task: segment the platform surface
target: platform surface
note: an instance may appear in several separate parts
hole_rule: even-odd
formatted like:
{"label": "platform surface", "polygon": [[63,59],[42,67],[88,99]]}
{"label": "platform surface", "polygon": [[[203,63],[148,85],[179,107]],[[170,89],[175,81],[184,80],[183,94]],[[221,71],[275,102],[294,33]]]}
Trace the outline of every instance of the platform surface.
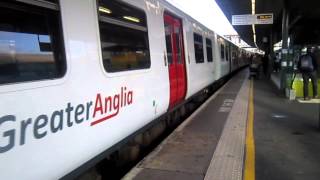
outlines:
{"label": "platform surface", "polygon": [[162,143],[147,157],[134,168],[124,179],[150,180],[151,179],[168,179],[172,180],[179,179],[189,180],[204,179],[211,161],[212,157],[220,138],[226,122],[234,103],[238,93],[248,75],[248,71],[241,71],[233,78],[204,104],[189,118],[182,124]]}
{"label": "platform surface", "polygon": [[320,131],[318,130],[319,114],[319,104],[313,103],[300,103],[297,100],[293,101],[288,100],[280,95],[281,94],[268,80],[256,80],[254,83],[254,106],[255,110],[254,121],[254,133],[256,148],[256,180],[320,180]]}
{"label": "platform surface", "polygon": [[[150,180],[156,179],[185,180],[239,180],[243,179],[247,180],[245,174],[252,171],[250,180],[320,180],[320,144],[319,117],[320,103],[304,103],[299,100],[291,101],[285,98],[272,82],[263,78],[256,80],[248,80],[249,70],[245,69],[232,78],[227,84],[211,97],[152,152],[127,174],[123,179]],[[251,127],[253,133],[252,140],[254,144],[252,151],[248,151],[248,131]],[[253,156],[253,168],[248,169],[246,165],[249,155]],[[251,115],[252,116],[253,126],[247,126]],[[253,104],[251,109],[249,104]]]}

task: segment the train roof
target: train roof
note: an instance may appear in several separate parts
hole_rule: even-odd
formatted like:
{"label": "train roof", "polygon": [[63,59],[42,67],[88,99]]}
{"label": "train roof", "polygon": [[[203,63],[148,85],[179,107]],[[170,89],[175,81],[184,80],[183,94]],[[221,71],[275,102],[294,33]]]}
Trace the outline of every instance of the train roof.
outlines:
{"label": "train roof", "polygon": [[195,23],[202,28],[202,31],[205,30],[204,33],[207,31],[207,32],[212,33],[212,35],[216,34],[219,37],[227,41],[235,46],[239,47],[241,50],[242,48],[235,44],[233,42],[226,38],[222,35],[221,35],[207,27],[195,19],[185,12],[175,6],[169,2],[165,0],[159,0],[169,12],[171,12],[178,16],[180,15],[180,17],[185,18],[190,21],[190,22]]}

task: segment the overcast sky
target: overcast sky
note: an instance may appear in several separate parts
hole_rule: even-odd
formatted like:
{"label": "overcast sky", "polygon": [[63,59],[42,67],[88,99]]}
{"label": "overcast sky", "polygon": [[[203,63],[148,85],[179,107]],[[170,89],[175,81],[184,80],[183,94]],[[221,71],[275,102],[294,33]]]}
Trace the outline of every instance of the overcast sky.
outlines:
{"label": "overcast sky", "polygon": [[222,11],[216,3],[215,0],[166,0],[183,11],[191,16],[195,19],[200,22],[207,27],[211,29],[217,33],[221,35],[236,35],[237,33],[227,19]]}

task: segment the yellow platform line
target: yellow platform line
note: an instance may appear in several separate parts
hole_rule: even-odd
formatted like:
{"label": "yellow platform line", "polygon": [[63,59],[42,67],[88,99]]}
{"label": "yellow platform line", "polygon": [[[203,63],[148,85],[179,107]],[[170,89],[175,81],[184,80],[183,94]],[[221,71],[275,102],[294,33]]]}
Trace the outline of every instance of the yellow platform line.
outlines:
{"label": "yellow platform line", "polygon": [[244,180],[255,180],[255,146],[253,129],[254,113],[253,93],[253,82],[254,81],[250,80],[249,98],[248,117],[247,125],[246,138],[246,151],[244,175]]}

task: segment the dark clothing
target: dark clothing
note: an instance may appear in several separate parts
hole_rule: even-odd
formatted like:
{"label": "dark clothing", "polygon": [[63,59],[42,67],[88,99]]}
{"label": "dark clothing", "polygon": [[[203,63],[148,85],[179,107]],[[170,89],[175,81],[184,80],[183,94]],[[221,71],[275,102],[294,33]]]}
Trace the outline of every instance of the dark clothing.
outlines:
{"label": "dark clothing", "polygon": [[[309,54],[311,53],[307,54],[307,55],[311,56],[312,60],[313,67],[314,71],[317,71],[318,69],[318,64],[316,59],[313,54]],[[301,69],[301,58],[304,56],[300,56],[298,63],[298,69],[302,72],[304,71],[302,70]],[[306,72],[305,70],[304,72]]]}
{"label": "dark clothing", "polygon": [[265,76],[267,76],[268,68],[268,57],[269,56],[265,55],[262,60],[263,71]]}
{"label": "dark clothing", "polygon": [[303,81],[304,97],[304,98],[308,97],[308,88],[309,78],[311,78],[313,89],[313,95],[314,97],[318,95],[317,86],[317,72],[315,71],[311,72],[308,72],[302,73]]}
{"label": "dark clothing", "polygon": [[253,62],[253,55],[251,55],[249,59],[251,65]]}
{"label": "dark clothing", "polygon": [[303,56],[300,57],[298,63],[298,68],[302,74],[304,87],[304,98],[307,98],[308,96],[308,87],[309,79],[311,78],[313,89],[313,95],[314,97],[318,95],[317,92],[317,75],[318,65],[316,59],[313,54],[309,53],[307,55],[311,56],[312,60],[313,67],[313,71],[309,71],[303,70],[301,68],[301,59]]}
{"label": "dark clothing", "polygon": [[275,72],[279,72],[280,68],[280,62],[276,62],[275,60],[274,64],[274,68]]}

